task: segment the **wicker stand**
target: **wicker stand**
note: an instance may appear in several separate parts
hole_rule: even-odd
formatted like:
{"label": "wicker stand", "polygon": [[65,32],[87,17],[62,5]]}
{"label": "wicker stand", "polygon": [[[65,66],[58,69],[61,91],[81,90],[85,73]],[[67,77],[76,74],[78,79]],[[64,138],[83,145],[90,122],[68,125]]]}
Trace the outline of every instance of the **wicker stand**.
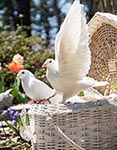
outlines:
{"label": "wicker stand", "polygon": [[[74,150],[78,149],[78,147],[74,147],[70,142],[66,140],[66,138],[62,136],[61,131],[70,139],[75,142],[76,145],[85,149],[86,150],[117,150],[117,107],[114,107],[116,106],[110,104],[107,100],[100,100],[102,101],[83,103],[61,105],[63,104],[55,105],[33,105],[31,109],[29,111],[30,118],[33,118],[33,120],[30,120],[30,123],[33,122],[35,130],[36,137],[36,141],[34,144],[32,141],[32,149],[35,150]],[[61,132],[57,131],[56,127],[59,127],[60,131]],[[50,121],[49,117],[53,119]],[[81,150],[80,147],[79,150]]]}

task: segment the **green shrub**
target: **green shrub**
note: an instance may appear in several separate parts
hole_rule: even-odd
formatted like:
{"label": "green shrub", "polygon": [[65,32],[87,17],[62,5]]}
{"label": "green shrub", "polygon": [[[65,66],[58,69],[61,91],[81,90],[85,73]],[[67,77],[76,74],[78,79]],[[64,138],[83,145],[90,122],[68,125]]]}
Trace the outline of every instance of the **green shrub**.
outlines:
{"label": "green shrub", "polygon": [[14,55],[18,53],[24,57],[24,68],[29,70],[33,73],[34,73],[37,78],[43,80],[43,81],[48,83],[45,77],[45,69],[44,71],[41,67],[44,61],[49,57],[53,57],[54,55],[53,51],[46,48],[45,45],[45,41],[38,36],[40,35],[34,35],[29,37],[28,38],[24,32],[23,32],[21,27],[17,27],[19,28],[15,31],[7,31],[5,30],[0,33],[0,61],[2,68],[2,70],[0,70],[0,92],[1,92],[14,86],[15,79],[16,77],[16,73],[11,72],[8,68],[5,67],[5,65],[10,63],[11,62]]}

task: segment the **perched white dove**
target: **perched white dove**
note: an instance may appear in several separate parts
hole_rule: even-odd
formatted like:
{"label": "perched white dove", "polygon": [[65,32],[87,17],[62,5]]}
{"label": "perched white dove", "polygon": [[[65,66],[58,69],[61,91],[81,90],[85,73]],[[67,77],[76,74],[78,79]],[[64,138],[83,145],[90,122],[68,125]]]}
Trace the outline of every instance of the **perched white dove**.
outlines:
{"label": "perched white dove", "polygon": [[79,0],[75,0],[68,13],[56,37],[55,42],[55,60],[51,59],[51,58],[46,60],[42,67],[46,67],[47,68],[46,75],[49,81],[55,90],[51,97],[55,95],[60,92],[63,93],[62,103],[65,103],[66,99],[67,99],[77,94],[79,91],[89,89],[87,88],[98,86],[103,86],[107,84],[107,82],[99,82],[91,78],[87,77],[86,76],[90,67],[91,61],[91,55],[88,43],[89,38],[88,37],[88,27],[86,23],[85,14],[82,8],[84,7],[80,4]]}
{"label": "perched white dove", "polygon": [[35,77],[30,71],[26,70],[22,70],[17,74],[17,78],[21,79],[21,82],[23,89],[28,97],[29,97],[33,100],[38,101],[46,99],[47,97],[51,95],[52,91],[52,90],[48,85],[41,81],[36,78]]}

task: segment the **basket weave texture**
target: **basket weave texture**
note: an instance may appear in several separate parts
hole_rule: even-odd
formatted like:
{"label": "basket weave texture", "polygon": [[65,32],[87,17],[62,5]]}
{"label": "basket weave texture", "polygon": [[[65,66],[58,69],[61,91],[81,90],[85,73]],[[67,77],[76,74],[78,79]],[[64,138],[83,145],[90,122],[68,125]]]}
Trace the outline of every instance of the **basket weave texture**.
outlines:
{"label": "basket weave texture", "polygon": [[[32,143],[32,149],[35,150],[75,150],[72,146],[63,139],[56,131],[53,125],[51,124],[47,121],[48,115],[49,114],[51,115],[53,120],[55,124],[57,124],[64,133],[77,144],[84,148],[86,150],[117,150],[117,107],[114,107],[116,106],[110,104],[107,100],[99,100],[101,101],[84,103],[70,104],[62,105],[64,104],[54,105],[41,105],[37,104],[33,105],[31,109],[29,110],[30,122],[30,123],[33,121],[36,137],[36,143]],[[32,121],[31,118],[32,118],[34,119]]]}
{"label": "basket weave texture", "polygon": [[89,29],[90,39],[89,44],[91,52],[92,58],[91,62],[91,67],[89,72],[89,76],[94,78],[100,81],[107,80],[109,83],[109,85],[105,87],[98,88],[99,91],[104,94],[107,95],[111,93],[115,92],[113,88],[112,90],[112,86],[113,84],[117,84],[117,16],[107,13],[99,13],[99,12],[95,14],[95,15],[91,20],[89,23]]}

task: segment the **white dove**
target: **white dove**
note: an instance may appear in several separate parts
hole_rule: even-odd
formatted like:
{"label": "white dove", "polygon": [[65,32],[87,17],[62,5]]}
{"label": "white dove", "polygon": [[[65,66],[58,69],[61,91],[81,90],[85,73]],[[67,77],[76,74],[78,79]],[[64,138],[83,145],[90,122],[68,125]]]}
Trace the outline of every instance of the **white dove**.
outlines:
{"label": "white dove", "polygon": [[66,99],[67,99],[77,94],[79,91],[89,89],[87,88],[98,86],[103,86],[107,84],[107,82],[99,82],[91,78],[87,77],[86,76],[90,67],[91,61],[91,55],[90,50],[88,44],[89,37],[88,36],[88,26],[86,22],[85,14],[82,9],[83,5],[80,4],[79,0],[75,0],[68,13],[56,37],[55,42],[55,60],[51,59],[51,58],[46,60],[42,67],[46,67],[47,69],[46,74],[47,78],[55,90],[51,97],[55,95],[60,92],[63,93],[62,103],[65,103]]}
{"label": "white dove", "polygon": [[50,96],[52,92],[52,90],[48,85],[41,81],[36,78],[35,77],[30,71],[26,70],[22,70],[17,74],[17,78],[21,79],[21,82],[23,89],[28,97],[29,97],[33,100],[38,101],[43,100]]}

